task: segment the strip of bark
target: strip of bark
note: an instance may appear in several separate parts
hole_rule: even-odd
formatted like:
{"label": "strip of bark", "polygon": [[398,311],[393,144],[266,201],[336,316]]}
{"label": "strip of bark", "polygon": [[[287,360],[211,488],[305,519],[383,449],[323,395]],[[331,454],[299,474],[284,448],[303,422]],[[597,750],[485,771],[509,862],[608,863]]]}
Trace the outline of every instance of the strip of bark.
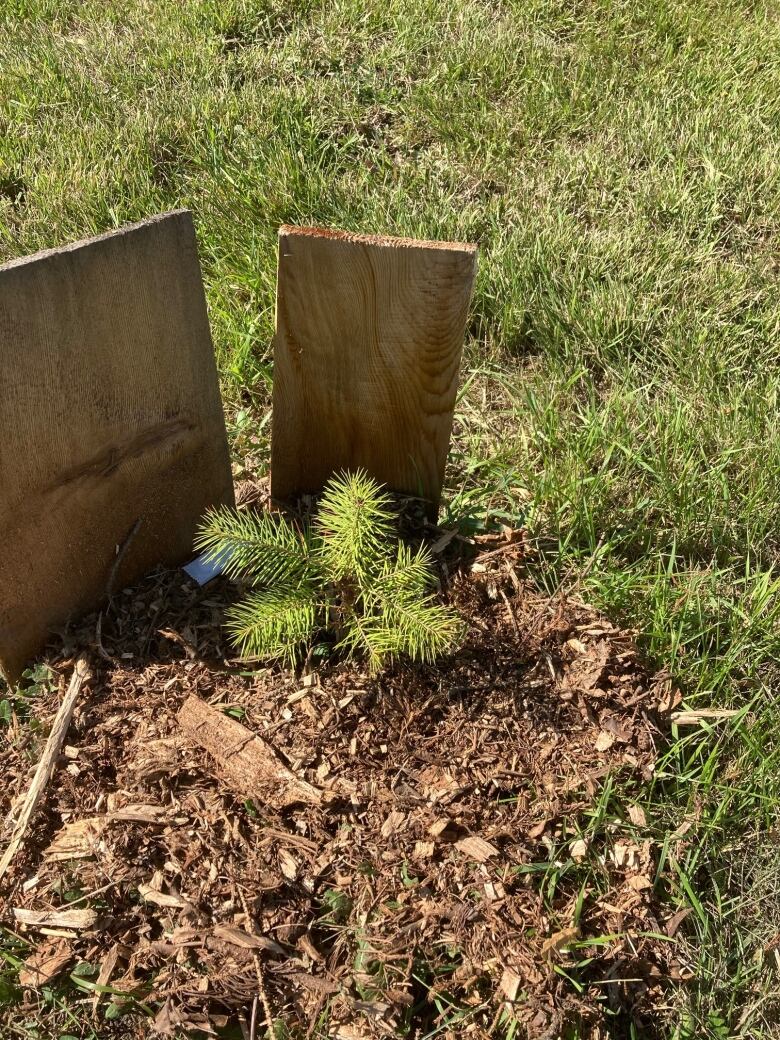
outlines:
{"label": "strip of bark", "polygon": [[271,746],[255,733],[196,696],[190,696],[179,711],[177,719],[180,726],[190,739],[205,749],[216,763],[218,774],[225,784],[240,795],[280,806],[302,803],[320,804],[323,793],[317,788],[296,776],[283,762]]}

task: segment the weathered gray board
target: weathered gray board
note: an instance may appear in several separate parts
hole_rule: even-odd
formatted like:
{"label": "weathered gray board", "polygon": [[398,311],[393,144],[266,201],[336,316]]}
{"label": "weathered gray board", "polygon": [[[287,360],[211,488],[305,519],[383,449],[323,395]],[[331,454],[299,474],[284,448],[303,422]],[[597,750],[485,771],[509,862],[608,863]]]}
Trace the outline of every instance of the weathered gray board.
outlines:
{"label": "weathered gray board", "polygon": [[44,643],[49,632],[77,614],[95,607],[105,598],[109,580],[116,590],[158,565],[176,565],[190,554],[196,522],[209,505],[233,501],[229,454],[191,214],[180,210],[86,241],[0,266],[0,669],[12,680]]}

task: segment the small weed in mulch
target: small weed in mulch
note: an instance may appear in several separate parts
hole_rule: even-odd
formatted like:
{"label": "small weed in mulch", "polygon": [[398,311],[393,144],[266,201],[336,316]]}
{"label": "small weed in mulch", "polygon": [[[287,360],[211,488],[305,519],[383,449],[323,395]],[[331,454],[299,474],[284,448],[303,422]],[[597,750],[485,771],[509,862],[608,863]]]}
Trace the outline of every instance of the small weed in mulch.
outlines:
{"label": "small weed in mulch", "polygon": [[[50,956],[54,974],[79,967],[89,1014],[124,1016],[119,1035],[219,1031],[243,1022],[244,1035],[262,1036],[270,1018],[279,1037],[447,1036],[590,1037],[654,1035],[665,979],[676,974],[673,942],[663,940],[669,913],[654,893],[656,857],[639,800],[654,767],[658,711],[668,684],[642,670],[631,637],[576,600],[542,598],[519,577],[519,549],[508,546],[490,552],[451,584],[451,598],[468,622],[470,635],[462,650],[436,667],[396,667],[372,678],[354,665],[330,665],[301,679],[279,670],[254,670],[228,663],[219,624],[225,589],[197,590],[179,574],[164,576],[116,599],[113,613],[103,622],[94,680],[74,719],[61,765],[5,888],[5,920],[27,943],[27,994],[9,1015],[35,1004],[35,968]],[[176,715],[193,694],[262,738],[291,772],[322,794],[311,805],[275,797],[271,787],[254,798],[182,729]],[[27,784],[41,730],[18,727],[3,754],[7,785],[0,797],[4,811]],[[41,720],[52,716],[58,696],[45,690],[31,708]],[[87,911],[78,919],[24,915],[65,909]]]}

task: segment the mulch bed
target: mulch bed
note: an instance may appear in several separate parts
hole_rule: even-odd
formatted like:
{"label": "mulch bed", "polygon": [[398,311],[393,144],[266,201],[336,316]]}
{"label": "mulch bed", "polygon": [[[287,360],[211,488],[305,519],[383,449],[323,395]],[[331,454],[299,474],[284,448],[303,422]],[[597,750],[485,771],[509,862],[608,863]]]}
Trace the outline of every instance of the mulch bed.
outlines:
{"label": "mulch bed", "polygon": [[[95,644],[95,621],[70,637],[71,651],[92,641],[94,675],[69,731],[64,755],[25,845],[3,883],[2,922],[32,943],[31,972],[51,953],[60,972],[86,961],[95,967],[85,978],[145,1002],[156,1017],[145,1018],[137,1008],[117,1025],[118,1035],[212,1031],[238,1023],[245,1037],[263,1036],[267,1017],[297,1037],[496,1036],[514,1020],[516,1038],[558,1038],[576,1023],[581,1037],[627,1036],[632,1021],[645,1037],[660,1029],[657,1008],[666,979],[677,974],[673,943],[660,937],[677,927],[654,891],[655,855],[637,799],[653,771],[670,685],[644,671],[630,636],[575,599],[541,597],[522,577],[522,547],[499,544],[449,579],[451,598],[470,623],[466,646],[435,668],[399,666],[372,677],[353,665],[328,665],[301,678],[279,670],[230,666],[219,623],[230,589],[219,582],[200,591],[179,572],[161,575],[117,598]],[[287,804],[270,789],[254,800],[227,785],[222,765],[183,732],[176,715],[191,694],[220,708],[271,745],[293,773],[324,793],[319,804]],[[4,814],[27,786],[42,737],[27,727],[15,730],[2,753]],[[59,910],[82,895],[73,908],[94,910],[76,927],[21,925],[15,910]],[[596,824],[592,820],[607,783],[621,791]],[[34,706],[40,719],[50,720],[59,699],[56,691]],[[62,655],[52,662],[65,683],[71,663]]]}

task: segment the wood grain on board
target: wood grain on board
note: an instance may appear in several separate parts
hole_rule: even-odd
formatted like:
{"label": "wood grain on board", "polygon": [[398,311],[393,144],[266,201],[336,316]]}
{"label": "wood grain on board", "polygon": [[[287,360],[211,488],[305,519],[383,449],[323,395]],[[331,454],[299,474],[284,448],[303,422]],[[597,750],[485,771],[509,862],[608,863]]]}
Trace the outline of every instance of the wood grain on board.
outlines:
{"label": "wood grain on board", "polygon": [[439,502],[450,438],[463,340],[476,268],[476,245],[407,240],[284,226],[280,229],[275,340],[271,491],[277,501],[320,490],[334,472],[361,467],[390,488],[429,500],[434,512]]}
{"label": "wood grain on board", "polygon": [[0,670],[13,679],[54,628],[102,602],[111,586],[114,591],[156,566],[180,564],[191,552],[195,525],[208,505],[233,501],[231,473],[217,374],[191,215],[181,210],[92,239],[0,266]]}

